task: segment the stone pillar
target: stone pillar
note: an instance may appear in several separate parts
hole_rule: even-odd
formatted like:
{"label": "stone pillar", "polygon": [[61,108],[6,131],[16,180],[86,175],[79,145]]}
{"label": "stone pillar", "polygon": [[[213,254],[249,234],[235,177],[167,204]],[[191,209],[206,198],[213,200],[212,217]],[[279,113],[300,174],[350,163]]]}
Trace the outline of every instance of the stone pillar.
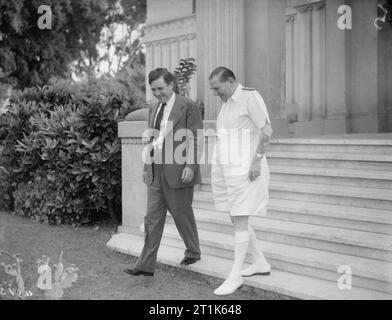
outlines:
{"label": "stone pillar", "polygon": [[387,23],[382,25],[382,28],[379,32],[378,44],[379,56],[379,76],[378,85],[380,98],[379,119],[379,123],[380,131],[388,132],[392,132],[392,61],[392,26]]}
{"label": "stone pillar", "polygon": [[285,86],[286,90],[285,95],[285,99],[287,104],[295,104],[294,93],[295,86],[294,83],[294,29],[294,25],[295,15],[291,14],[286,17],[286,59]]}
{"label": "stone pillar", "polygon": [[230,68],[242,82],[244,78],[244,0],[199,0],[197,3],[197,25],[198,49],[197,61],[199,62],[198,69],[198,98],[203,101],[206,107],[205,114],[205,119],[216,120],[220,108],[220,103],[219,99],[214,97],[209,88],[208,77],[212,70],[219,66],[224,66]]}
{"label": "stone pillar", "polygon": [[148,101],[151,99],[152,95],[152,94],[148,81],[148,73],[152,70],[153,70],[154,61],[153,52],[153,44],[151,43],[146,43],[146,75],[145,79],[146,89],[146,100]]}
{"label": "stone pillar", "polygon": [[[121,233],[138,233],[139,227],[143,224],[143,220],[146,212],[147,196],[147,188],[142,179],[143,162],[142,157],[142,151],[147,146],[146,142],[142,140],[142,134],[147,128],[147,121],[125,121],[119,123],[118,130],[122,145],[122,225],[119,231]],[[134,117],[141,113],[147,113],[147,109],[141,109],[140,111],[136,111],[131,115]],[[146,118],[146,114],[143,114],[143,118]]]}
{"label": "stone pillar", "polygon": [[347,92],[348,81],[347,72],[348,58],[346,52],[346,44],[348,37],[349,30],[340,30],[337,25],[339,15],[337,14],[339,6],[345,4],[345,0],[330,0],[326,2],[326,90],[327,112],[325,123],[325,134],[342,134],[347,132],[347,126],[346,122],[347,112]]}
{"label": "stone pillar", "polygon": [[302,6],[297,8],[298,24],[298,55],[299,63],[298,70],[299,74],[298,91],[298,102],[299,110],[298,121],[307,121],[311,120],[311,115],[310,111],[311,105],[311,95],[312,87],[310,74],[311,72],[311,21],[313,6]]}
{"label": "stone pillar", "polygon": [[288,122],[286,118],[284,105],[285,89],[285,32],[286,28],[285,21],[285,14],[286,0],[245,0],[244,5],[244,14],[245,18],[244,25],[245,34],[244,71],[244,85],[255,88],[259,91],[266,103],[269,114],[274,130],[273,137],[284,136],[288,136]]}
{"label": "stone pillar", "polygon": [[[286,0],[268,0],[267,20],[268,40],[262,45],[268,49],[268,79],[269,93],[266,101],[269,112],[270,118],[280,122],[280,124],[275,123],[275,129],[282,128],[286,125],[285,118],[284,104],[285,100],[285,76],[285,40],[286,20],[285,14]],[[279,133],[276,129],[275,134]]]}
{"label": "stone pillar", "polygon": [[311,120],[323,120],[326,112],[325,81],[325,15],[325,3],[324,3],[314,5],[312,12],[312,63],[312,72],[311,76],[312,82],[311,109]]}
{"label": "stone pillar", "polygon": [[[378,108],[380,103],[378,89],[379,62],[378,47],[378,31],[373,24],[374,20],[377,16],[377,1],[351,1],[353,20],[352,31],[345,31],[350,33],[351,37],[350,54],[350,84],[349,88],[350,98],[350,132],[356,133],[367,132],[378,132],[378,122],[379,112]],[[391,28],[387,24],[385,28]]]}

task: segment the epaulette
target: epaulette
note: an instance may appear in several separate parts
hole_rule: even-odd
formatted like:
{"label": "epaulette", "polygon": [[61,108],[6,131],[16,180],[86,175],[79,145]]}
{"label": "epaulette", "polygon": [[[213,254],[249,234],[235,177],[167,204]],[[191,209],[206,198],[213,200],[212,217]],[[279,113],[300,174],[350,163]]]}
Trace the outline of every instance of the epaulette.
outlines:
{"label": "epaulette", "polygon": [[256,89],[255,88],[243,87],[242,90],[251,91],[255,91]]}

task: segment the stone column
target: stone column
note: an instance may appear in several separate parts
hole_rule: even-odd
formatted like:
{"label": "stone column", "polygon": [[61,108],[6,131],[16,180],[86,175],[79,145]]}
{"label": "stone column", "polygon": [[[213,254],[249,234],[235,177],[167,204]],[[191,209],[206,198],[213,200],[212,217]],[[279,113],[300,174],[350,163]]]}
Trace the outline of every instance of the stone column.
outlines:
{"label": "stone column", "polygon": [[326,99],[325,98],[325,3],[323,3],[314,5],[312,13],[312,69],[311,80],[312,84],[311,107],[311,120],[323,120],[325,116]]}
{"label": "stone column", "polygon": [[162,66],[167,68],[170,70],[171,70],[170,51],[170,44],[169,39],[164,39],[166,40],[161,41],[161,50],[162,60],[161,64]]}
{"label": "stone column", "polygon": [[310,74],[311,72],[311,28],[312,14],[313,6],[302,6],[297,8],[299,41],[298,46],[299,72],[298,95],[298,102],[299,110],[298,121],[307,121],[311,120],[311,114],[310,110],[311,104],[311,97],[312,87]]}
{"label": "stone column", "polygon": [[[268,79],[269,93],[267,99],[267,105],[269,112],[270,118],[276,120],[274,124],[276,129],[285,127],[285,121],[281,122],[285,117],[285,106],[284,102],[285,92],[284,93],[285,83],[284,75],[285,73],[285,41],[286,19],[285,14],[286,0],[268,0],[267,22],[268,38],[267,42],[263,44],[268,50]],[[277,134],[278,130],[274,132]]]}
{"label": "stone column", "polygon": [[[146,211],[147,197],[147,188],[142,179],[143,162],[142,157],[142,151],[147,146],[146,142],[142,140],[142,134],[147,128],[147,121],[125,121],[119,123],[118,130],[122,145],[122,225],[119,232],[138,233],[140,225],[142,225]],[[143,112],[143,118],[146,118],[148,109],[142,109],[131,114],[134,117]]]}
{"label": "stone column", "polygon": [[337,25],[339,15],[337,14],[339,6],[344,5],[346,0],[330,0],[326,2],[326,86],[327,118],[325,122],[325,134],[329,134],[333,133],[338,134],[347,132],[347,126],[346,122],[347,112],[347,89],[348,79],[347,74],[348,56],[346,53],[346,43],[349,37],[350,30],[340,30]]}
{"label": "stone column", "polygon": [[[367,132],[378,132],[378,122],[379,112],[378,107],[380,103],[379,98],[378,78],[379,72],[379,59],[378,42],[379,32],[373,24],[375,17],[377,17],[377,1],[352,1],[351,8],[352,6],[353,23],[352,30],[348,31],[351,37],[350,48],[349,90],[350,98],[350,132],[356,133]],[[384,28],[390,28],[390,25],[385,25]]]}
{"label": "stone column", "polygon": [[292,104],[295,102],[294,97],[294,87],[295,89],[294,80],[294,25],[295,15],[288,15],[286,18],[286,57],[285,88],[286,90],[285,95],[287,104]]}
{"label": "stone column", "polygon": [[284,102],[285,94],[285,53],[286,25],[285,14],[286,0],[245,0],[244,5],[244,14],[245,18],[244,25],[245,33],[244,72],[245,76],[244,81],[245,85],[257,89],[265,100],[274,131],[273,137],[284,136],[288,136],[288,122],[286,118]]}
{"label": "stone column", "polygon": [[378,83],[379,93],[380,97],[379,120],[380,131],[392,132],[392,61],[392,27],[388,24],[384,24],[379,32],[378,44],[379,56],[379,76]]}
{"label": "stone column", "polygon": [[146,90],[146,100],[149,101],[152,97],[153,96],[148,82],[148,78],[147,76],[149,72],[153,69],[154,62],[153,51],[153,44],[151,43],[146,43],[146,73],[147,73],[145,78]]}
{"label": "stone column", "polygon": [[244,0],[199,0],[197,3],[197,30],[198,44],[197,48],[198,52],[197,58],[198,64],[198,98],[204,102],[206,107],[205,114],[206,119],[215,120],[220,109],[220,101],[213,96],[209,88],[208,77],[212,70],[219,66],[224,66],[230,68],[236,74],[240,81],[243,81],[244,75]]}

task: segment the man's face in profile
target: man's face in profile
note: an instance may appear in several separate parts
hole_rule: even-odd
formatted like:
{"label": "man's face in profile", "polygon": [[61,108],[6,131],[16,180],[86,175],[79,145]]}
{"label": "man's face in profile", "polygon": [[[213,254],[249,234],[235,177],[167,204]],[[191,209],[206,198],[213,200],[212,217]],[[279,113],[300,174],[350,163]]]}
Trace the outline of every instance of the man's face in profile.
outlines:
{"label": "man's face in profile", "polygon": [[173,83],[167,84],[162,76],[156,80],[152,82],[150,86],[153,94],[161,103],[167,103],[173,93]]}
{"label": "man's face in profile", "polygon": [[219,76],[214,76],[216,77],[211,78],[209,82],[210,84],[210,89],[213,91],[214,95],[220,97],[222,101],[226,102],[231,96],[232,94],[231,85],[233,81],[230,79],[221,83],[220,78]]}

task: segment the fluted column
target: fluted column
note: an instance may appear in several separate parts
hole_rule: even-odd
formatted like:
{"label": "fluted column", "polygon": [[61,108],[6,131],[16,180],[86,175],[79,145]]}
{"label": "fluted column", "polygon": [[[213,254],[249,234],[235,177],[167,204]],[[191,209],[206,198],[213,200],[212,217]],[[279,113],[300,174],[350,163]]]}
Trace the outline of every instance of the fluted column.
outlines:
{"label": "fluted column", "polygon": [[315,5],[312,14],[312,72],[311,76],[312,82],[311,111],[311,120],[321,120],[325,118],[326,99],[325,96],[325,3],[320,3],[322,4]]}
{"label": "fluted column", "polygon": [[336,17],[339,6],[345,4],[345,0],[328,0],[326,4],[326,67],[326,90],[327,112],[326,133],[346,133],[347,101],[347,66],[349,62],[346,55],[347,42],[350,31],[343,31],[338,28]]}
{"label": "fluted column", "polygon": [[[153,69],[153,60],[154,62],[153,55],[153,47],[152,43],[147,43],[146,46],[146,69],[147,73]],[[148,79],[147,74],[145,79],[146,87],[146,97],[147,101],[151,99],[152,95],[150,87],[148,81]]]}
{"label": "fluted column", "polygon": [[294,65],[295,67],[294,59],[295,55],[294,54],[294,27],[295,15],[288,15],[286,18],[286,73],[285,71],[286,77],[285,82],[286,94],[285,92],[286,103],[291,104],[295,103],[294,94],[295,87],[294,82]]}
{"label": "fluted column", "polygon": [[313,6],[304,6],[298,8],[298,14],[297,12],[298,20],[298,66],[299,70],[298,94],[298,100],[299,112],[298,119],[301,121],[306,121],[310,120],[311,112],[310,113],[311,99],[311,76],[310,78],[311,70],[311,30],[312,14]]}
{"label": "fluted column", "polygon": [[244,0],[199,0],[197,3],[197,23],[198,45],[198,56],[197,60],[199,63],[198,67],[199,71],[198,76],[199,99],[203,100],[206,108],[205,113],[205,118],[211,120],[215,120],[220,109],[220,101],[212,95],[209,87],[208,76],[213,69],[219,66],[225,66],[231,69],[236,74],[240,81],[244,78]]}
{"label": "fluted column", "polygon": [[161,50],[162,60],[161,65],[166,67],[167,68],[171,68],[170,55],[170,50],[169,41],[170,40],[166,39],[161,42]]}

